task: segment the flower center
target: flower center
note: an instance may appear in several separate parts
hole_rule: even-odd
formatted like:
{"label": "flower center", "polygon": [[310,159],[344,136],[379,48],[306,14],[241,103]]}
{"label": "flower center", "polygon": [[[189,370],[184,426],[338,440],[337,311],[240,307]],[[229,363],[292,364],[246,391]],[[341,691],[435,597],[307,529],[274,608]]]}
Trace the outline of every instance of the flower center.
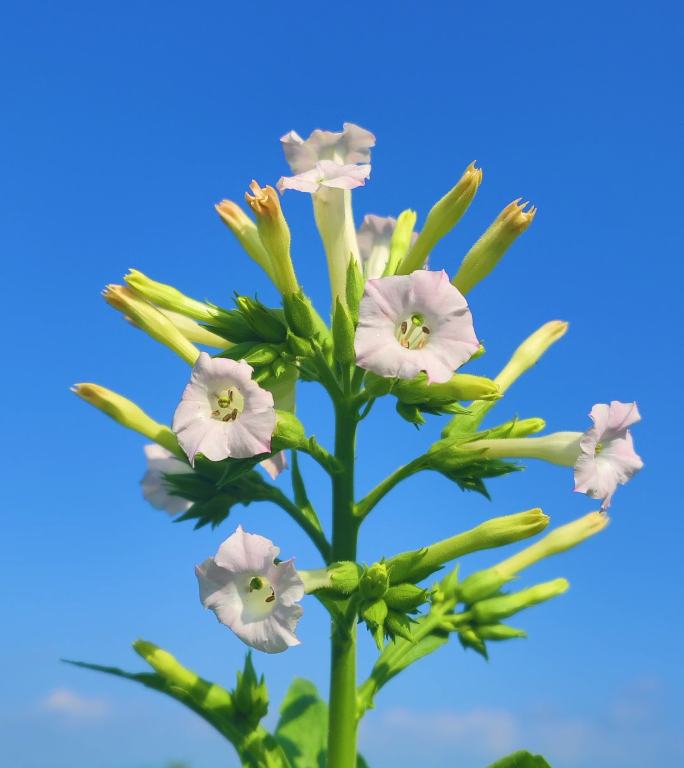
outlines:
{"label": "flower center", "polygon": [[260,620],[269,615],[275,606],[276,598],[276,594],[274,588],[268,580],[262,576],[253,576],[248,578],[246,592],[243,596],[244,604],[248,618],[252,620]]}
{"label": "flower center", "polygon": [[229,386],[210,396],[212,408],[211,417],[216,420],[224,422],[228,422],[235,421],[242,412],[244,408],[244,397],[236,386]]}
{"label": "flower center", "polygon": [[431,330],[425,323],[425,319],[423,315],[419,313],[413,313],[399,324],[396,330],[396,337],[402,347],[413,350],[423,348],[428,340]]}

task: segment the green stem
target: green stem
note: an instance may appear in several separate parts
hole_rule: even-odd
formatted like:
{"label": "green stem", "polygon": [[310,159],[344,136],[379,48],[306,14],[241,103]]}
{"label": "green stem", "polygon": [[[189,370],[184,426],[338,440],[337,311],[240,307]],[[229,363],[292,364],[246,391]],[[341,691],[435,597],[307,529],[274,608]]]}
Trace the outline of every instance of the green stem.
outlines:
{"label": "green stem", "polygon": [[[356,768],[356,733],[357,727],[356,708],[356,635],[355,610],[344,619],[334,621],[332,626],[328,750],[328,768]],[[355,560],[359,521],[354,515],[354,478],[356,422],[354,409],[350,398],[335,404],[336,429],[335,442],[335,456],[343,469],[332,477],[333,493],[333,522],[332,557],[334,561]]]}
{"label": "green stem", "polygon": [[425,462],[426,457],[422,455],[396,470],[378,485],[356,505],[355,516],[362,520],[370,512],[385,495],[401,481],[410,476],[428,467]]}

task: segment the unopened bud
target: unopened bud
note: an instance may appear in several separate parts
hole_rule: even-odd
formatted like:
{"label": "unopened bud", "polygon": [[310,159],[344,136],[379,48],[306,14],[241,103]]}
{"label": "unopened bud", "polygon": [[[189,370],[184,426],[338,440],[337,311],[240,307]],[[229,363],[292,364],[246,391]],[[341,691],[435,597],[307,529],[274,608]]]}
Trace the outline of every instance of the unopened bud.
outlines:
{"label": "unopened bud", "polygon": [[409,641],[413,640],[411,629],[412,623],[408,617],[401,612],[394,610],[389,610],[384,624],[386,632],[389,636],[393,638],[397,636]]}
{"label": "unopened bud", "polygon": [[568,328],[568,323],[563,321],[555,320],[546,323],[526,339],[515,351],[507,364],[495,379],[502,391],[506,391],[521,375],[534,366],[546,351],[565,334]]}
{"label": "unopened bud", "polygon": [[522,610],[550,599],[563,593],[570,587],[567,579],[559,578],[507,595],[488,598],[473,605],[469,611],[474,620],[479,624],[493,624]]}
{"label": "unopened bud", "polygon": [[194,299],[185,295],[174,287],[151,279],[137,269],[130,269],[123,279],[129,287],[156,306],[203,322],[212,323],[217,315],[218,310],[211,305]]}
{"label": "unopened bud", "polygon": [[482,640],[499,641],[518,638],[526,638],[528,634],[524,631],[504,624],[495,624],[491,625],[486,625],[478,626],[476,630],[477,634]]}
{"label": "unopened bud", "polygon": [[520,198],[507,205],[499,215],[466,255],[457,273],[451,282],[465,296],[472,288],[490,273],[516,238],[525,231],[535,217],[537,209],[533,207],[526,211],[527,202],[520,204]]}
{"label": "unopened bud", "polygon": [[281,293],[285,295],[299,290],[290,254],[291,235],[288,225],[283,214],[278,194],[274,188],[270,186],[263,188],[255,181],[251,182],[250,189],[253,194],[246,193],[245,197],[256,217],[257,227],[261,241],[269,254],[274,282]]}
{"label": "unopened bud", "polygon": [[383,563],[375,563],[366,569],[360,578],[359,589],[362,598],[369,600],[377,599],[383,596],[386,592],[389,585],[388,567]]}
{"label": "unopened bud", "polygon": [[451,403],[455,401],[468,401],[477,399],[492,400],[500,398],[500,391],[498,385],[493,381],[485,377],[466,374],[454,374],[448,382],[428,384],[427,378],[424,374],[412,380],[398,380],[395,385],[393,391],[399,399],[406,403],[413,404],[425,403],[433,405],[442,405]]}
{"label": "unopened bud", "polygon": [[445,236],[456,224],[466,211],[473,199],[482,180],[482,171],[472,163],[466,170],[457,184],[442,198],[433,206],[428,215],[422,230],[410,250],[397,269],[397,274],[408,274],[423,267],[427,258],[439,240]]}
{"label": "unopened bud", "polygon": [[136,404],[124,397],[106,388],[93,383],[77,383],[70,389],[81,398],[97,408],[123,426],[135,431],[162,446],[186,462],[186,457],[179,445],[176,437],[170,428],[155,421],[151,418]]}
{"label": "unopened bud", "polygon": [[390,608],[396,610],[404,612],[414,610],[427,601],[427,591],[413,584],[408,583],[405,583],[394,586],[390,586],[384,596],[385,601]]}
{"label": "unopened bud", "polygon": [[178,662],[172,654],[149,642],[143,640],[139,640],[133,643],[134,650],[172,687],[176,687],[189,692],[198,705],[202,706],[203,709],[232,708],[233,702],[230,693],[222,687],[204,680],[195,673]]}
{"label": "unopened bud", "polygon": [[301,422],[292,412],[288,411],[276,410],[276,422],[274,432],[272,438],[272,449],[274,452],[285,449],[296,449],[301,448],[308,443],[304,427]]}
{"label": "unopened bud", "polygon": [[359,263],[356,259],[350,258],[347,269],[346,282],[346,302],[350,316],[355,323],[358,319],[358,314],[359,304],[364,291],[365,280]]}
{"label": "unopened bud", "polygon": [[414,229],[417,219],[417,215],[415,211],[407,209],[398,216],[396,224],[390,240],[389,253],[388,261],[384,271],[384,275],[394,275],[400,265],[407,255],[412,242],[417,235],[414,236]]}
{"label": "unopened bud", "polygon": [[513,577],[503,573],[495,567],[483,570],[472,574],[462,581],[457,588],[458,600],[466,604],[471,604],[488,597],[494,594],[509,581]]}
{"label": "unopened bud", "polygon": [[484,458],[530,458],[542,460],[560,466],[574,466],[580,453],[580,442],[583,433],[577,432],[558,432],[535,438],[500,438],[476,440],[468,444],[473,450],[484,451]]}
{"label": "unopened bud", "polygon": [[199,355],[199,349],[192,344],[161,311],[128,288],[117,285],[108,285],[103,292],[103,296],[109,305],[121,312],[135,325],[143,330],[153,338],[171,349],[190,365],[194,365]]}
{"label": "unopened bud", "polygon": [[228,349],[233,343],[212,332],[205,327],[189,317],[174,311],[166,309],[159,309],[187,339],[192,342],[221,349]]}
{"label": "unopened bud", "polygon": [[250,257],[274,280],[274,276],[269,255],[261,240],[259,233],[255,224],[237,204],[229,200],[223,200],[215,206],[216,211]]}
{"label": "unopened bud", "polygon": [[328,570],[331,587],[345,595],[351,594],[358,588],[361,575],[362,569],[357,563],[350,561],[342,561],[329,565]]}
{"label": "unopened bud", "polygon": [[355,360],[354,337],[355,335],[354,326],[348,311],[344,304],[337,297],[333,319],[333,333],[334,355],[336,360],[343,364],[352,364]]}
{"label": "unopened bud", "polygon": [[267,342],[276,343],[285,341],[287,329],[284,323],[275,311],[268,308],[257,300],[246,296],[237,296],[236,303],[240,312],[256,336]]}
{"label": "unopened bud", "polygon": [[292,331],[299,336],[305,339],[312,339],[316,330],[315,313],[311,303],[307,296],[300,290],[294,293],[287,294],[283,298],[283,303],[286,319]]}

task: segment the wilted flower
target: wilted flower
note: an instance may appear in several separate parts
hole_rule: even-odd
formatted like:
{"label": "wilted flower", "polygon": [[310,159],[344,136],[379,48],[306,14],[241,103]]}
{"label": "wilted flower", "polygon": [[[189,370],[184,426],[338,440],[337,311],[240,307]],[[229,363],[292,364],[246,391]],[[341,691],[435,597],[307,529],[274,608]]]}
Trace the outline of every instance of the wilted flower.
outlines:
{"label": "wilted flower", "polygon": [[226,458],[246,458],[270,452],[271,437],[275,424],[275,413],[272,394],[250,379],[254,369],[245,362],[222,358],[212,358],[202,351],[193,369],[190,382],[186,387],[173,419],[173,430],[176,434],[180,445],[192,464],[199,452],[212,461],[219,461]]}
{"label": "wilted flower", "polygon": [[166,481],[166,475],[193,473],[192,467],[177,458],[168,450],[157,444],[150,444],[143,446],[147,460],[147,470],[141,481],[141,485],[144,498],[154,507],[174,515],[187,511],[193,503],[179,496],[172,494],[173,487]]}
{"label": "wilted flower", "polygon": [[445,272],[418,270],[407,276],[390,276],[368,281],[359,308],[359,322],[355,339],[355,350],[359,366],[382,376],[410,379],[425,371],[429,382],[446,382],[451,378],[453,371],[470,358],[479,347],[467,302],[458,290],[451,285]]}
{"label": "wilted flower", "polygon": [[584,433],[580,441],[581,452],[575,464],[574,474],[575,480],[575,491],[585,493],[595,499],[602,499],[602,509],[609,507],[614,493],[619,484],[624,484],[639,470],[643,467],[643,462],[634,449],[632,437],[628,427],[641,419],[636,403],[625,403],[613,401],[609,404],[595,404],[589,415],[595,424]]}
{"label": "wilted flower", "polygon": [[227,626],[247,644],[268,653],[277,653],[300,643],[293,632],[304,610],[297,604],[304,596],[304,586],[293,565],[293,560],[275,563],[280,550],[270,540],[258,535],[247,533],[239,525],[237,530],[221,544],[215,556],[204,561],[196,570],[202,604],[213,611],[220,622]]}
{"label": "wilted flower", "polygon": [[[393,217],[382,217],[368,213],[364,218],[362,224],[357,233],[357,238],[363,273],[367,279],[374,279],[382,276],[390,256],[390,243],[398,220]],[[417,238],[418,234],[414,232],[410,238],[411,244]]]}

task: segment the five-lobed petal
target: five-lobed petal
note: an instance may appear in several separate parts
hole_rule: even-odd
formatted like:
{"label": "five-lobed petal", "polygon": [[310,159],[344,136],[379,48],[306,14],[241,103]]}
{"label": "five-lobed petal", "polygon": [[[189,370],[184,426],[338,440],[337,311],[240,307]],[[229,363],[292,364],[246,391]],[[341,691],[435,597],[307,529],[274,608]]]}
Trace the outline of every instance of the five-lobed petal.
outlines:
{"label": "five-lobed petal", "polygon": [[587,494],[592,498],[602,500],[602,509],[608,508],[618,485],[624,484],[638,471],[643,467],[643,461],[634,449],[632,437],[628,427],[641,419],[636,403],[625,403],[613,401],[609,404],[595,404],[589,414],[594,425],[584,433],[580,441],[580,454],[574,467],[575,491]]}
{"label": "five-lobed petal", "polygon": [[407,276],[392,276],[368,280],[359,306],[359,321],[355,338],[356,364],[381,376],[411,379],[424,370],[430,382],[442,383],[449,380],[456,369],[470,358],[479,347],[468,305],[462,294],[452,285],[444,271],[418,270]]}
{"label": "five-lobed petal", "polygon": [[370,150],[376,143],[375,137],[371,132],[352,123],[344,123],[342,132],[326,131],[315,129],[305,141],[293,130],[280,138],[287,162],[296,176],[312,169],[319,161],[333,161],[339,165],[345,165],[370,162]]}
{"label": "five-lobed petal", "polygon": [[270,540],[258,535],[247,533],[239,525],[237,530],[221,544],[215,556],[206,560],[196,567],[201,603],[215,613],[218,620],[229,628],[248,645],[268,653],[279,653],[300,642],[294,634],[297,623],[304,610],[297,603],[304,597],[304,586],[294,567],[292,560],[275,563],[280,550]]}
{"label": "five-lobed petal", "polygon": [[270,452],[271,439],[276,419],[272,394],[252,380],[253,368],[243,360],[237,361],[225,358],[211,358],[206,352],[201,352],[173,418],[173,430],[192,465],[198,452],[213,462],[229,458],[246,458]]}
{"label": "five-lobed petal", "polygon": [[339,164],[331,160],[321,160],[311,169],[290,177],[281,177],[277,184],[278,189],[281,193],[288,188],[308,193],[315,193],[322,187],[350,190],[365,184],[365,180],[370,176],[371,165],[367,164]]}

